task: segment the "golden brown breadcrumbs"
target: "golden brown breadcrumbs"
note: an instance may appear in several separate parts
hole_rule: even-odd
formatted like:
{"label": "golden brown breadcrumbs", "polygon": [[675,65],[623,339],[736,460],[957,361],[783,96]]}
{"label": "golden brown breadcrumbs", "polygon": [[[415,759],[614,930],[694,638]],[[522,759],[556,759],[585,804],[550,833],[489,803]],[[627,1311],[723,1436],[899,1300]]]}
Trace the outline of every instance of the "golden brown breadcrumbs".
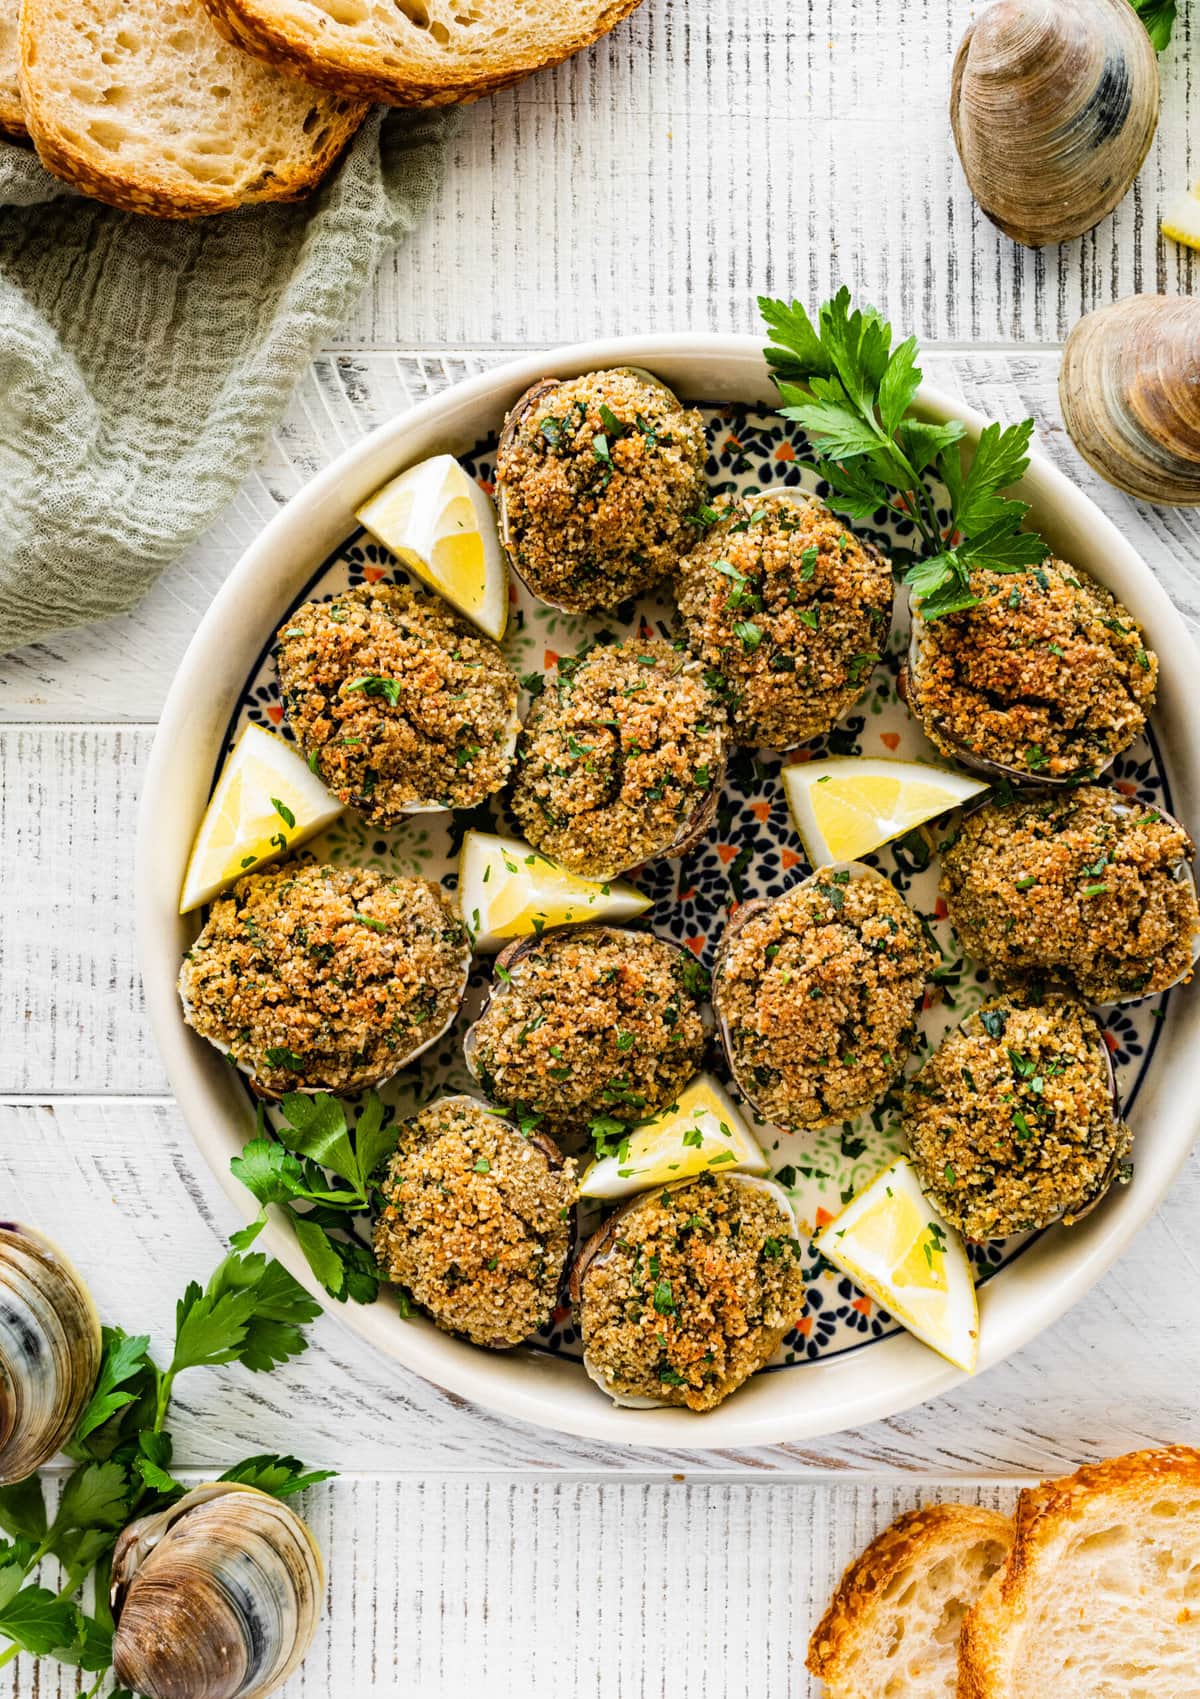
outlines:
{"label": "golden brown breadcrumbs", "polygon": [[629,1125],[648,1118],[675,1096],[700,1068],[706,1041],[702,1004],[708,976],[686,952],[650,934],[597,926],[554,932],[501,958],[491,1000],[470,1035],[467,1060],[488,1097],[545,1116],[550,1123],[585,1127],[590,1118],[604,1116]]}
{"label": "golden brown breadcrumbs", "polygon": [[826,732],[864,693],[888,637],[893,597],[891,563],[872,545],[858,538],[818,500],[795,493],[718,504],[722,517],[680,565],[676,577],[677,602],[693,650],[724,682],[735,741],[786,749]]}
{"label": "golden brown breadcrumbs", "polygon": [[349,1095],[389,1078],[443,1030],[458,1010],[471,960],[465,934],[438,885],[423,880],[391,876],[371,870],[319,865],[300,860],[248,875],[215,901],[200,936],[185,957],[178,984],[187,1020],[197,1032],[222,1048],[269,1096],[302,1089]]}
{"label": "golden brown breadcrumbs", "polygon": [[377,1260],[389,1280],[406,1288],[439,1327],[493,1349],[514,1346],[538,1331],[553,1310],[570,1243],[575,1171],[548,1139],[524,1137],[513,1125],[468,1096],[454,1096],[433,1103],[403,1125],[381,1189],[384,1201],[373,1236]]}
{"label": "golden brown breadcrumbs", "polygon": [[1112,1079],[1103,1032],[1090,1012],[1073,998],[1052,994],[1036,1005],[1001,997],[991,999],[953,1031],[908,1086],[904,1099],[904,1130],[925,1191],[946,1219],[975,1241],[1041,1228],[1060,1218],[1068,1223],[1106,1188],[1129,1147],[1130,1133],[1114,1112]]}
{"label": "golden brown breadcrumbs", "polygon": [[518,765],[512,789],[512,808],[531,845],[582,876],[604,880],[656,856],[678,853],[708,819],[717,802],[724,771],[726,724],[723,708],[691,655],[660,639],[647,637],[594,648],[578,659],[562,659],[532,708],[518,744]]}
{"label": "golden brown breadcrumbs", "polygon": [[1200,921],[1193,882],[1178,876],[1195,852],[1189,836],[1173,818],[1104,786],[1087,787],[990,804],[968,816],[943,858],[941,889],[962,948],[1006,986],[1046,975],[1066,977],[1090,1003],[1105,1003],[1144,996],[1166,989],[1189,969]]}
{"label": "golden brown breadcrumbs", "polygon": [[979,605],[921,626],[908,683],[909,703],[938,749],[951,756],[969,755],[1024,774],[1052,778],[1077,776],[1098,770],[1140,735],[1155,697],[1158,662],[1131,614],[1104,588],[1066,561],[1052,559],[1020,573],[1006,574],[980,569],[970,575],[970,592],[981,599]]}
{"label": "golden brown breadcrumbs", "polygon": [[800,1245],[786,1196],[776,1188],[742,1175],[709,1175],[638,1196],[611,1218],[580,1255],[571,1283],[589,1371],[613,1394],[705,1411],[716,1407],[768,1361],[801,1315],[804,1298]]}
{"label": "golden brown breadcrumbs", "polygon": [[304,604],[279,630],[278,673],[288,719],[315,772],[340,801],[381,826],[394,826],[413,805],[432,804],[456,808],[473,807],[504,785],[512,762],[519,688],[498,647],[438,598],[402,585],[382,584],[347,591],[330,601]]}
{"label": "golden brown breadcrumbs", "polygon": [[714,972],[714,1001],[731,1069],[742,1092],[766,1118],[788,1128],[813,1127],[847,1118],[874,1104],[901,1071],[917,1036],[917,1015],[934,958],[918,919],[884,877],[853,877],[846,869],[824,868],[779,897],[731,922]]}
{"label": "golden brown breadcrumbs", "polygon": [[538,387],[519,403],[507,421],[497,458],[496,486],[504,537],[515,568],[534,595],[571,613],[612,611],[624,600],[644,592],[670,572],[695,535],[692,517],[704,504],[706,444],[700,413],[682,407],[669,391],[630,370],[615,369]]}

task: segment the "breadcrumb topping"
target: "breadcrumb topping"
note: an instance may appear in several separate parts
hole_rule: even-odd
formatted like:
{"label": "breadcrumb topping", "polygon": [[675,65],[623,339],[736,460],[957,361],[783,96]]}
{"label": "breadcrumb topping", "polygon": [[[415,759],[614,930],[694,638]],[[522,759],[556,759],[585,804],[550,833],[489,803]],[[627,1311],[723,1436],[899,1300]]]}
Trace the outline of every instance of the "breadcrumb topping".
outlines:
{"label": "breadcrumb topping", "polygon": [[696,534],[690,519],[705,500],[706,439],[700,413],[682,407],[666,388],[630,370],[614,369],[548,385],[519,402],[506,423],[497,458],[496,480],[503,534],[515,568],[534,595],[571,613],[612,611],[623,601],[647,590],[668,574]]}
{"label": "breadcrumb topping", "polygon": [[304,604],[279,631],[278,671],[286,713],[299,743],[317,774],[340,801],[381,826],[394,826],[413,805],[430,804],[451,808],[471,808],[504,785],[512,763],[519,688],[498,647],[438,598],[403,585],[381,584],[348,591],[330,601]]}
{"label": "breadcrumb topping", "polygon": [[718,503],[720,518],[677,569],[676,596],[691,646],[721,682],[727,698],[734,738],[738,743],[787,749],[828,731],[864,693],[887,641],[893,598],[891,564],[874,546],[861,540],[819,500],[796,493]]}
{"label": "breadcrumb topping", "polygon": [[548,1139],[524,1137],[513,1125],[471,1098],[459,1096],[436,1101],[403,1125],[381,1189],[384,1200],[374,1234],[375,1255],[388,1279],[406,1288],[441,1328],[493,1349],[514,1346],[538,1331],[553,1310],[570,1243],[575,1172]]}

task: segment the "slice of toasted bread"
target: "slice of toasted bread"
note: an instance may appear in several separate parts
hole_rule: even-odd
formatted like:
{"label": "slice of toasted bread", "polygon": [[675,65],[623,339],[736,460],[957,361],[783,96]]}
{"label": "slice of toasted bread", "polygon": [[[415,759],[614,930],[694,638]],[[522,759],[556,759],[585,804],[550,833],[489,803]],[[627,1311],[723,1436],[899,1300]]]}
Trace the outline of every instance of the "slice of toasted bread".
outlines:
{"label": "slice of toasted bread", "polygon": [[912,1511],[884,1530],[847,1571],[824,1617],[809,1641],[807,1668],[826,1683],[830,1699],[955,1699],[958,1637],[963,1618],[1006,1557],[1013,1535],[1012,1523],[997,1511],[947,1502]]}
{"label": "slice of toasted bread", "polygon": [[1017,1507],[1015,1540],[1008,1566],[993,1579],[968,1617],[960,1641],[959,1695],[964,1699],[1200,1699],[1200,1452],[1182,1447],[1133,1454],[1081,1469],[1077,1474],[1022,1493]]}
{"label": "slice of toasted bread", "polygon": [[20,0],[0,0],[0,133],[20,139],[26,137],[19,86],[19,34]]}
{"label": "slice of toasted bread", "polygon": [[368,99],[398,105],[444,105],[471,100],[518,81],[536,70],[558,63],[596,40],[636,7],[640,0],[205,0],[212,15],[232,41],[291,72]]}
{"label": "slice of toasted bread", "polygon": [[313,188],[342,150],[365,114],[364,105],[313,87],[242,54],[218,34],[200,0],[25,0],[22,11],[20,84],[26,123],[40,157],[51,171],[99,199],[124,209],[169,217],[189,217],[230,209],[250,202],[299,198]]}

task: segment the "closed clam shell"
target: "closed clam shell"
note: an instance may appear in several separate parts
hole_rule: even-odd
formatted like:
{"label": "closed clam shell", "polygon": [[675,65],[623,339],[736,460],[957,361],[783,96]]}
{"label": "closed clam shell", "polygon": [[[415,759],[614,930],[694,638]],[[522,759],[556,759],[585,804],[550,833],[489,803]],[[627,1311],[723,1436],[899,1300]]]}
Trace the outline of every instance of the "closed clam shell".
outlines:
{"label": "closed clam shell", "polygon": [[1107,482],[1142,500],[1169,506],[1200,506],[1200,298],[1136,295],[1095,311],[1078,322],[1066,342],[1060,376],[1060,397],[1065,425],[1078,451]]}
{"label": "closed clam shell", "polygon": [[325,1588],[321,1555],[306,1524],[286,1504],[250,1486],[217,1482],[196,1488],[166,1510],[130,1524],[117,1541],[112,1564],[113,1664],[118,1682],[149,1699],[261,1699],[292,1675],[312,1643]]}
{"label": "closed clam shell", "polygon": [[1157,60],[1149,35],[1128,0],[993,0],[969,29],[957,52],[952,79],[951,117],[956,145],[971,191],[988,217],[1013,240],[1034,247],[1071,240],[1092,228],[1121,202],[1145,159],[1157,126],[1160,99]]}
{"label": "closed clam shell", "polygon": [[101,1350],[100,1326],[92,1300],[78,1273],[58,1249],[34,1230],[11,1222],[0,1222],[0,1486],[23,1480],[48,1461],[68,1439],[90,1397],[99,1369]]}

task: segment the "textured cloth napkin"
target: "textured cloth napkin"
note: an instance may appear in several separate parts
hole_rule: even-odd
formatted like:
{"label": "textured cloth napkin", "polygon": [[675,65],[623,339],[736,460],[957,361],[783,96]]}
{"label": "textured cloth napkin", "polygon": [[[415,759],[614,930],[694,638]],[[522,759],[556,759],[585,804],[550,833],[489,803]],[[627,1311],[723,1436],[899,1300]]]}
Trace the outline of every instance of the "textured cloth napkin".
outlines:
{"label": "textured cloth napkin", "polygon": [[388,114],[372,112],[339,166],[315,196],[291,206],[261,206],[180,224],[119,213],[76,195],[43,170],[30,150],[0,142],[0,651],[125,610],[214,518],[258,460],[264,442],[317,348],[345,319],[384,251],[411,229],[437,188],[450,118],[443,114]]}

